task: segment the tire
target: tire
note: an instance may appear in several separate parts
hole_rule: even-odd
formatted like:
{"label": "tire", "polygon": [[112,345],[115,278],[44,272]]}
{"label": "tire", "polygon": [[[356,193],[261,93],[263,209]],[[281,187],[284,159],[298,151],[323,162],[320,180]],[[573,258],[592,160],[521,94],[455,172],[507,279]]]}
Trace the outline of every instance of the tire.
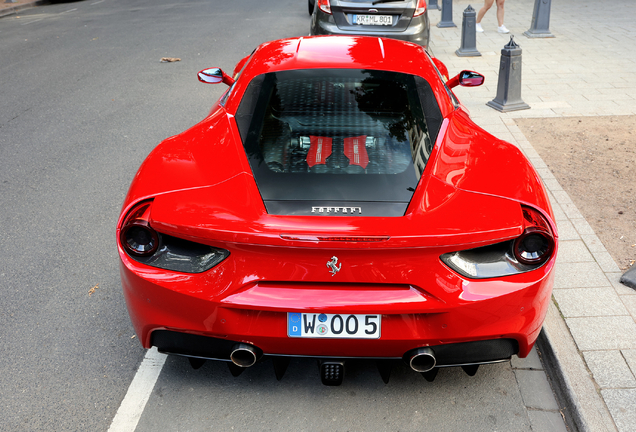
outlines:
{"label": "tire", "polygon": [[308,0],[308,9],[309,15],[312,15],[313,13],[314,8],[315,0],[314,1],[310,0]]}

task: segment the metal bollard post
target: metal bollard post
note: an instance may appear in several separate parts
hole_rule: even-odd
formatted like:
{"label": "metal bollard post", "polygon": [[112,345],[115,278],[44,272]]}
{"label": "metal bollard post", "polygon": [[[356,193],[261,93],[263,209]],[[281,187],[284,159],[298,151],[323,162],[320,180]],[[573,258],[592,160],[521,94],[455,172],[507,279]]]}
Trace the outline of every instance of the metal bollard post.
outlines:
{"label": "metal bollard post", "polygon": [[463,57],[474,56],[481,56],[481,53],[476,48],[476,30],[475,26],[476,22],[476,12],[470,4],[463,12],[461,44],[460,48],[455,52],[457,56]]}
{"label": "metal bollard post", "polygon": [[433,9],[440,10],[441,8],[438,4],[438,0],[429,0],[429,9]]}
{"label": "metal bollard post", "polygon": [[551,6],[551,0],[535,0],[532,20],[530,29],[523,33],[527,38],[551,38],[555,36],[549,31],[550,10]]}
{"label": "metal bollard post", "polygon": [[444,28],[457,27],[452,20],[452,0],[442,0],[441,17],[441,21],[437,25],[438,28]]}
{"label": "metal bollard post", "polygon": [[497,94],[494,100],[485,104],[501,112],[506,112],[527,109],[531,107],[522,101],[521,96],[521,82],[522,50],[514,41],[512,35],[510,41],[502,50],[501,53],[500,67],[497,90]]}

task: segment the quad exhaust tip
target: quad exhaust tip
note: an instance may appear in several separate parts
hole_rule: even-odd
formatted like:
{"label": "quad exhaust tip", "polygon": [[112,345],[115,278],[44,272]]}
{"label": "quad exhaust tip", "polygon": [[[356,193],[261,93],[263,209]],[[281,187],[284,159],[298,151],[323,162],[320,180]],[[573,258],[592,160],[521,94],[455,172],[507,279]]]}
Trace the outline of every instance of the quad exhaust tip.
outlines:
{"label": "quad exhaust tip", "polygon": [[436,360],[434,351],[430,348],[426,347],[420,347],[407,352],[403,358],[406,363],[416,372],[427,372],[432,370],[436,365]]}
{"label": "quad exhaust tip", "polygon": [[252,345],[247,344],[243,343],[233,345],[230,357],[230,359],[234,365],[243,368],[247,368],[253,366],[257,361],[262,354],[261,350]]}

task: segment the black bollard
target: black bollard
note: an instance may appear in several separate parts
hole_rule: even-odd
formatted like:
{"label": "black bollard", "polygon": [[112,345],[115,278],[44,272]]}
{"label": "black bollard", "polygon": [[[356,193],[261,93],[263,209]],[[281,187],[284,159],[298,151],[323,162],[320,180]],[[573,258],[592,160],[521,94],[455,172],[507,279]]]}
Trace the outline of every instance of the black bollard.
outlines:
{"label": "black bollard", "polygon": [[523,33],[525,36],[531,38],[551,38],[555,36],[550,32],[549,27],[550,16],[551,0],[535,0],[532,20],[530,29]]}
{"label": "black bollard", "polygon": [[433,9],[440,10],[441,8],[438,4],[438,0],[429,0],[429,9]]}
{"label": "black bollard", "polygon": [[476,48],[476,30],[475,26],[476,22],[476,12],[470,4],[463,12],[462,28],[461,45],[459,49],[455,52],[457,56],[463,57],[476,56],[481,56],[481,53]]}
{"label": "black bollard", "polygon": [[501,112],[506,112],[527,109],[531,107],[521,99],[522,55],[522,50],[514,41],[512,35],[510,41],[501,51],[501,56],[497,92],[495,99],[487,103],[487,105]]}
{"label": "black bollard", "polygon": [[441,17],[441,21],[437,25],[438,28],[444,28],[457,27],[452,20],[452,0],[442,0]]}
{"label": "black bollard", "polygon": [[633,266],[623,274],[620,278],[620,283],[628,287],[636,289],[636,266]]}

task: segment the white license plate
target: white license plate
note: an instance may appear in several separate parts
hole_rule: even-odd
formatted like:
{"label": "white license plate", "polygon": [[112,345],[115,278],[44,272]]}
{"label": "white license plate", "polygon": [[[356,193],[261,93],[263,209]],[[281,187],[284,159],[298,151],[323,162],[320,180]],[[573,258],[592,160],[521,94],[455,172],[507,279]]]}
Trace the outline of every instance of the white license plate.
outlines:
{"label": "white license plate", "polygon": [[330,338],[374,339],[380,338],[381,315],[365,314],[333,314],[311,313],[288,313],[288,337]]}
{"label": "white license plate", "polygon": [[354,15],[353,20],[354,24],[363,25],[392,25],[392,16],[382,15]]}

